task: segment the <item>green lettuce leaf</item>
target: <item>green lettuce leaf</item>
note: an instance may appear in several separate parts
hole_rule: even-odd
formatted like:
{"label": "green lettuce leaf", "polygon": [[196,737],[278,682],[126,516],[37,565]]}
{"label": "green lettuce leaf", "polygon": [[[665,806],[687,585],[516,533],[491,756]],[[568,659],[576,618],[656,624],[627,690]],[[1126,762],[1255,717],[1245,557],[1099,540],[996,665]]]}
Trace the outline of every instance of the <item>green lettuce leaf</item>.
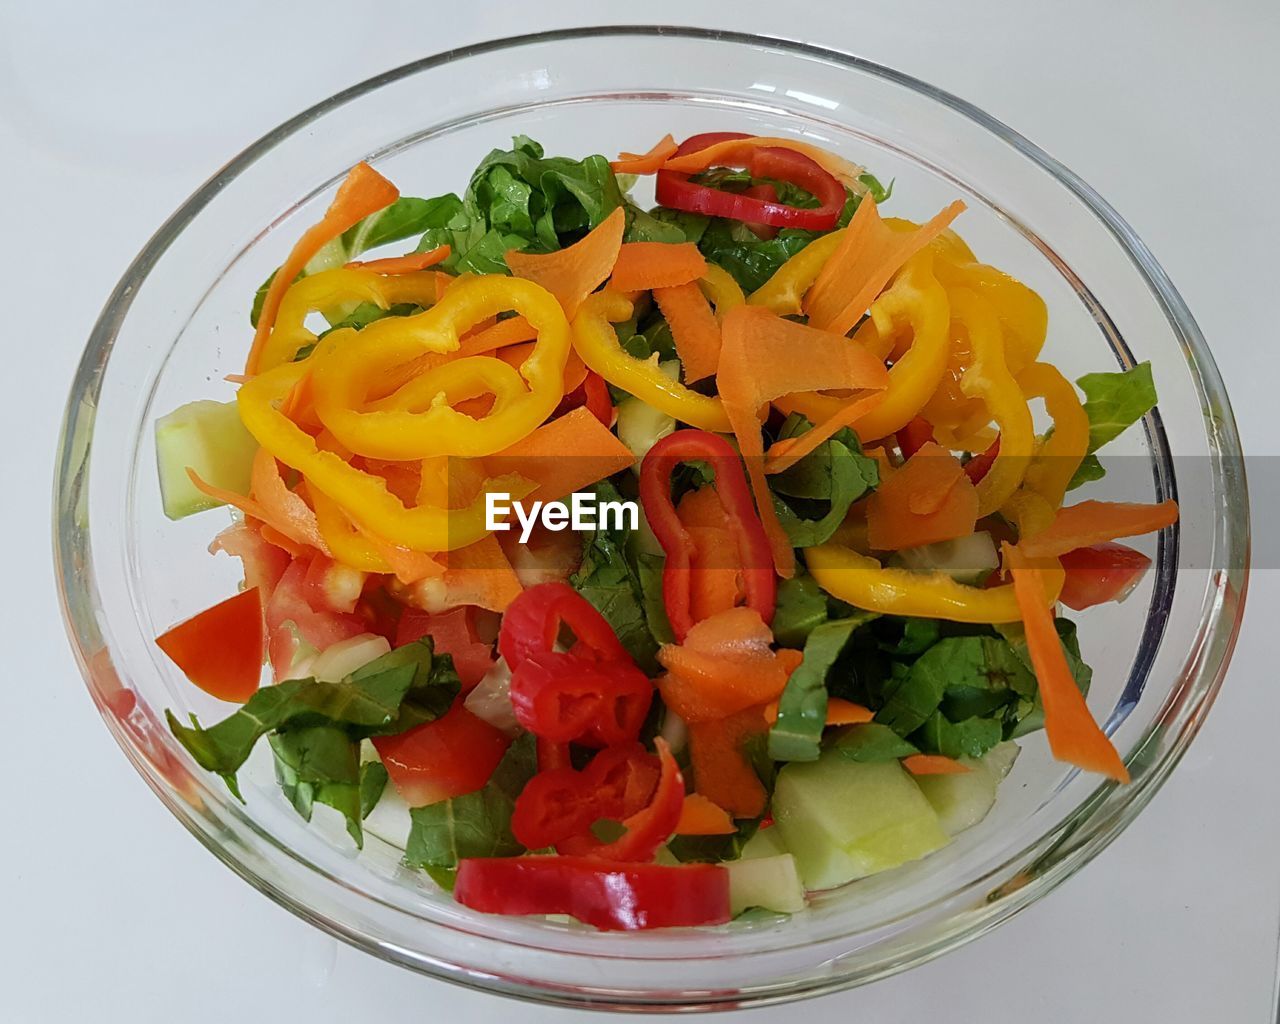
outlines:
{"label": "green lettuce leaf", "polygon": [[[649,620],[651,613],[656,610],[652,600],[647,601],[644,584],[631,541],[631,531],[623,528],[598,528],[583,535],[583,557],[579,569],[570,577],[570,584],[601,613],[613,628],[619,639],[641,668],[651,674],[657,670],[656,655],[658,644]],[[599,501],[620,501],[620,493],[608,480],[596,484],[594,489]]]}
{"label": "green lettuce leaf", "polygon": [[861,612],[849,618],[827,622],[812,629],[805,642],[802,661],[789,678],[779,700],[777,718],[768,735],[768,753],[775,761],[812,761],[818,759],[828,704],[826,676],[844,649],[854,631],[877,617],[873,612]]}
{"label": "green lettuce leaf", "polygon": [[828,621],[830,615],[827,595],[807,573],[797,573],[797,575],[780,581],[777,588],[776,605],[772,625],[775,641],[781,646],[803,650],[807,639],[814,629]]}
{"label": "green lettuce leaf", "polygon": [[1069,490],[1104,476],[1105,471],[1094,453],[1139,420],[1156,405],[1157,399],[1150,362],[1143,362],[1126,371],[1087,374],[1076,381],[1085,395],[1084,409],[1090,421],[1090,434],[1088,454],[1069,484]]}
{"label": "green lettuce leaf", "polygon": [[[830,539],[845,518],[852,503],[879,484],[878,466],[874,460],[862,454],[856,435],[846,428],[786,470],[768,478],[776,513],[793,546],[803,548],[819,545]],[[813,428],[803,416],[792,414],[785,421],[779,433],[779,440],[800,436]]]}
{"label": "green lettuce leaf", "polygon": [[510,822],[516,798],[537,771],[536,742],[531,734],[525,733],[514,741],[487,784],[477,791],[411,810],[412,825],[406,846],[405,861],[411,866],[427,869],[436,880],[446,884],[447,876],[442,874],[456,868],[461,859],[472,857],[513,856],[524,852],[524,848],[511,833]]}
{"label": "green lettuce leaf", "polygon": [[[306,679],[286,681],[260,689],[244,705],[223,721],[204,729],[192,715],[192,726],[183,726],[170,710],[165,713],[171,731],[202,767],[222,776],[233,793],[240,797],[235,775],[259,740],[270,733],[329,727],[339,731],[354,743],[371,736],[396,734],[438,717],[446,711],[461,687],[449,655],[434,655],[429,637],[389,652],[336,683]],[[287,758],[277,749],[277,760],[291,766],[302,761],[304,752],[288,741],[284,748]],[[330,742],[318,733],[313,738],[315,743]],[[337,763],[325,756],[324,764]]]}

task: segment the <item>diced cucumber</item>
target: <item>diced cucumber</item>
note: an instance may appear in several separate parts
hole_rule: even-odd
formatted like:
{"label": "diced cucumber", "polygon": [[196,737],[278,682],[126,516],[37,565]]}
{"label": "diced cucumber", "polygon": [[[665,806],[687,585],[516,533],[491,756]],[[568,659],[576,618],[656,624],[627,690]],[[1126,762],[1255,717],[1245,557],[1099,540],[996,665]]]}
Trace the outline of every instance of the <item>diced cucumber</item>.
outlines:
{"label": "diced cucumber", "polygon": [[317,655],[311,663],[309,673],[315,679],[322,682],[338,682],[365,665],[390,651],[390,644],[385,637],[370,633],[365,633],[332,644]]}
{"label": "diced cucumber", "polygon": [[[617,411],[617,433],[620,440],[632,451],[636,458],[635,468],[654,444],[674,431],[676,423],[675,418],[635,397],[631,397],[618,404]],[[679,362],[670,360],[659,365],[663,373],[673,381],[679,378]]]}
{"label": "diced cucumber", "polygon": [[961,756],[960,761],[971,769],[968,773],[925,776],[916,779],[918,786],[933,807],[944,830],[952,836],[979,823],[989,812],[995,801],[999,784],[1011,768],[1018,751],[1017,744],[1010,741],[995,746],[981,760]]}
{"label": "diced cucumber", "polygon": [[947,574],[958,582],[973,585],[981,584],[999,565],[995,544],[989,533],[981,531],[952,540],[895,552],[889,559],[890,565],[921,573],[940,572]]}
{"label": "diced cucumber", "polygon": [[158,420],[155,427],[158,472],[164,513],[174,520],[224,504],[198,490],[187,475],[190,467],[208,484],[240,494],[249,492],[252,463],[258,444],[242,424],[235,402],[223,403],[201,400],[184,405]]}
{"label": "diced cucumber", "polygon": [[851,761],[833,749],[814,762],[788,764],[779,772],[772,805],[777,827],[788,850],[794,855],[806,889],[830,888],[922,857],[949,842],[933,809],[912,777],[895,761],[868,763]]}
{"label": "diced cucumber", "polygon": [[752,859],[776,856],[788,852],[779,830],[776,826],[759,829],[743,846],[740,856],[741,859]]}
{"label": "diced cucumber", "polygon": [[776,855],[728,862],[723,865],[729,873],[730,911],[735,915],[751,907],[758,907],[783,913],[792,913],[805,908],[805,891],[799,876],[794,858],[789,852]]}
{"label": "diced cucumber", "polygon": [[983,756],[982,761],[998,782],[1003,781],[1009,774],[1020,752],[1020,746],[1010,739],[992,748]]}

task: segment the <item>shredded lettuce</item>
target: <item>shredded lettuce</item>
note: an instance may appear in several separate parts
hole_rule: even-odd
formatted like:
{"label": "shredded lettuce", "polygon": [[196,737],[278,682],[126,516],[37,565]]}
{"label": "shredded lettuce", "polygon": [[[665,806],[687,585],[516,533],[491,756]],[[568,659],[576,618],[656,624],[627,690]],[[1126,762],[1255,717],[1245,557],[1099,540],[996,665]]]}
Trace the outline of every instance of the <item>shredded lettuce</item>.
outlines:
{"label": "shredded lettuce", "polygon": [[1139,420],[1156,405],[1157,399],[1150,362],[1143,362],[1126,371],[1093,373],[1082,376],[1076,382],[1087,397],[1083,407],[1090,421],[1090,436],[1087,454],[1068,486],[1070,490],[1104,477],[1105,471],[1095,453]]}

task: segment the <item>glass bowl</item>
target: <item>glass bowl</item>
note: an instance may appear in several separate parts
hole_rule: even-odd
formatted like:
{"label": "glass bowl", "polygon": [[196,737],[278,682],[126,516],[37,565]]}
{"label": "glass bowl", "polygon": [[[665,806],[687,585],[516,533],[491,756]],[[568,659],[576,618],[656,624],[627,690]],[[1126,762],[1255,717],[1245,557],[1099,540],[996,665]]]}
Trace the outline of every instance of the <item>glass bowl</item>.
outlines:
{"label": "glass bowl", "polygon": [[[902,971],[981,934],[1054,888],[1103,849],[1144,807],[1181,757],[1209,709],[1235,642],[1247,581],[1247,500],[1237,432],[1218,371],[1188,310],[1146,247],[1094,191],[1030,143],[967,103],[889,69],[819,47],[730,33],[658,27],[623,27],[548,33],[482,44],[424,59],[350,88],[280,126],[223,167],[165,223],[125,273],[90,337],[69,398],[56,485],[56,552],[64,612],[90,692],[126,755],[165,804],[210,850],[252,885],[326,931],[383,958],[443,979],[546,1002],[665,1009],[741,1007],[827,992]],[[241,774],[245,805],[195,765],[161,725],[165,707],[215,720],[227,711],[188,684],[152,643],[161,629],[234,592],[239,562],[205,552],[226,511],[170,522],[162,516],[151,444],[155,417],[194,398],[232,398],[223,375],[240,369],[250,338],[248,315],[255,288],[322,209],[338,179],[365,158],[413,196],[460,190],[477,159],[515,134],[530,134],[554,153],[641,151],[668,131],[678,138],[709,129],[802,137],[833,148],[897,183],[891,212],[922,220],[959,195],[969,204],[956,226],[982,259],[1014,273],[1040,292],[1051,310],[1047,355],[1070,376],[1152,360],[1160,408],[1108,450],[1110,492],[1135,500],[1179,499],[1182,523],[1148,546],[1156,568],[1128,602],[1078,616],[1085,653],[1096,671],[1090,701],[1129,764],[1134,782],[1123,788],[1051,761],[1043,735],[1032,735],[988,820],[921,862],[816,897],[805,913],[710,929],[605,935],[571,924],[480,915],[454,903],[424,875],[404,868],[397,848],[372,836],[358,855],[337,823],[320,817],[308,827],[282,799],[263,749]]]}

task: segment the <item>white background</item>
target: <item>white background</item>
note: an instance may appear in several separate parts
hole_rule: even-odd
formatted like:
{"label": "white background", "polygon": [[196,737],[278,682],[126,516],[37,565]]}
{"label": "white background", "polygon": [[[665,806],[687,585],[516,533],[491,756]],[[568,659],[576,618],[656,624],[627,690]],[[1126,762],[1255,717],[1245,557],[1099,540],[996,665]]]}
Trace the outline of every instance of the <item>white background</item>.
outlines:
{"label": "white background", "polygon": [[[0,1021],[295,1021],[568,1019],[568,1011],[526,1007],[423,979],[336,944],[252,891],[197,845],[140,782],[97,719],[65,644],[53,587],[48,531],[50,478],[61,406],[86,333],[116,278],[164,217],[230,156],[289,115],[375,72],[466,42],[565,25],[641,19],[753,30],[836,46],[902,69],[978,103],[1082,174],[1137,228],[1187,298],[1222,366],[1250,455],[1278,455],[1275,425],[1280,348],[1277,336],[1280,5],[1267,0],[1143,3],[1126,0],[914,2],[648,0],[647,4],[312,0],[298,5],[226,0],[213,4],[1,0],[0,14],[0,455],[2,470],[4,738],[0,761],[8,802],[0,827]],[[992,935],[901,977],[795,1008],[755,1012],[750,1020],[917,1022],[1272,1021],[1280,896],[1280,803],[1276,796],[1276,725],[1280,714],[1273,621],[1280,605],[1274,543],[1263,546],[1237,659],[1212,718],[1174,778],[1137,823],[1078,878]],[[1254,487],[1255,531],[1269,531],[1276,487]]]}

